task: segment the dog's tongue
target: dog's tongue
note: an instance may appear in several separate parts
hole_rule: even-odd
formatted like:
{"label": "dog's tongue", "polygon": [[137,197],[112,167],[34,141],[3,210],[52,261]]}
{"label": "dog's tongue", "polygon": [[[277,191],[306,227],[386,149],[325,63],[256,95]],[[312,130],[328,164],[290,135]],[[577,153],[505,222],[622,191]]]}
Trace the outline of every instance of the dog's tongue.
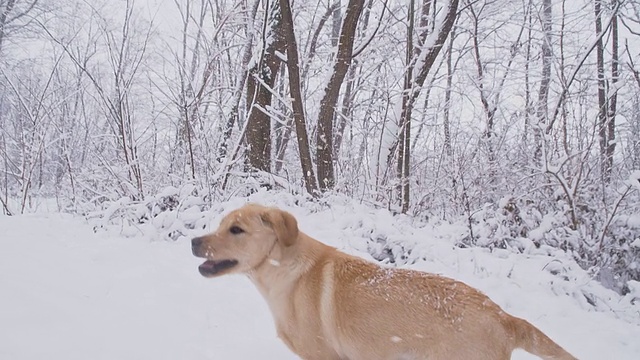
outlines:
{"label": "dog's tongue", "polygon": [[207,260],[199,266],[199,269],[208,272],[215,272],[216,270],[216,262],[211,260]]}
{"label": "dog's tongue", "polygon": [[219,261],[207,260],[199,266],[199,270],[202,275],[207,276],[214,275],[221,271],[234,267],[239,262],[236,260],[221,260]]}

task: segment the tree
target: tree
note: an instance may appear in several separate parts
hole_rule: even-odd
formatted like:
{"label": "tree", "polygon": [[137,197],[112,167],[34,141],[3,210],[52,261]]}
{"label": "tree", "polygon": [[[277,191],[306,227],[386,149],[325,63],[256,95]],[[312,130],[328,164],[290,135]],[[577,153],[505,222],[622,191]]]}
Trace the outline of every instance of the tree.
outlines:
{"label": "tree", "polygon": [[407,66],[404,78],[404,84],[401,105],[400,129],[397,142],[398,149],[397,176],[400,182],[399,186],[401,210],[404,214],[408,211],[410,202],[410,186],[409,179],[410,175],[411,121],[414,104],[420,94],[425,80],[430,71],[452,28],[457,15],[459,0],[450,0],[443,8],[444,15],[434,27],[434,32],[428,33],[429,8],[433,5],[431,0],[424,0],[422,6],[422,14],[420,20],[420,27],[421,33],[418,38],[417,46],[413,46],[414,40],[413,28],[415,7],[414,0],[411,0],[407,13],[408,25],[406,54]]}
{"label": "tree", "polygon": [[315,174],[313,167],[306,127],[306,117],[304,111],[300,80],[299,56],[298,55],[297,43],[294,30],[293,19],[289,0],[279,0],[282,16],[282,25],[284,33],[284,37],[287,44],[287,66],[289,78],[289,84],[292,100],[292,107],[298,146],[300,154],[300,160],[305,186],[308,193],[316,196],[318,188]]}
{"label": "tree", "polygon": [[[601,34],[603,33],[602,22],[602,0],[594,0],[595,24],[595,28],[597,37],[596,47],[598,90],[598,125],[601,165],[601,172],[605,183],[610,182],[613,163],[613,155],[615,151],[615,121],[617,105],[617,94],[618,90],[616,86],[619,78],[618,69],[618,36],[617,11],[612,14],[611,23],[611,52],[612,56],[611,67],[611,78],[610,83],[605,80],[604,55],[604,46]],[[613,0],[613,5],[617,4],[617,0]]]}
{"label": "tree", "polygon": [[543,130],[544,124],[548,123],[548,99],[551,80],[551,67],[553,58],[552,45],[552,5],[551,0],[543,0],[542,5],[542,15],[541,19],[544,38],[542,42],[542,72],[538,94],[536,110],[536,122],[533,127],[536,147],[534,154],[534,162],[539,163],[545,159],[541,159],[542,155]]}
{"label": "tree", "polygon": [[[305,56],[303,60],[301,78],[307,80],[310,67],[317,54],[317,49],[320,35],[327,22],[332,15],[334,23],[341,18],[340,11],[340,1],[335,1],[326,9],[313,33],[309,42]],[[286,149],[290,139],[293,126],[293,119],[288,108],[285,107],[281,110],[286,113],[287,122],[277,122],[275,127],[277,131],[276,136],[277,147],[276,164],[276,173],[280,172],[283,167]],[[335,37],[336,45],[339,34],[341,19],[337,26],[332,26],[332,33],[335,29]],[[287,95],[287,89],[283,87],[281,93]],[[332,36],[332,47],[334,37]]]}
{"label": "tree", "polygon": [[[30,20],[39,18],[41,10],[37,0],[0,0],[0,69],[8,87],[0,86],[0,92],[7,93],[13,93],[17,98],[7,104],[19,104],[19,108],[24,107],[24,95],[21,89],[11,83],[10,75],[4,71],[7,65],[5,55],[5,44],[7,39],[19,32],[29,33]],[[25,182],[23,177],[28,174],[24,172],[27,159],[23,158],[22,166],[18,167],[14,161],[9,159],[10,147],[8,143],[8,127],[4,123],[6,118],[13,117],[5,109],[4,98],[0,102],[0,112],[5,113],[0,116],[0,139],[2,146],[0,150],[3,154],[4,169],[3,173],[4,183],[4,197],[0,196],[3,212],[10,215],[15,212],[10,209],[9,200],[10,175],[22,182],[20,207],[22,212],[24,211],[26,198],[31,186],[30,180]],[[16,169],[21,168],[20,174],[9,172],[12,167]],[[26,118],[33,118],[34,114],[27,111]],[[22,121],[23,117],[19,116],[13,120]],[[24,146],[36,145],[23,144],[23,151],[27,150]],[[38,92],[38,89],[29,89],[28,91]],[[18,138],[25,139],[20,135]]]}
{"label": "tree", "polygon": [[253,23],[256,17],[257,10],[261,0],[255,0],[250,12],[248,9],[243,9],[243,12],[247,13],[247,19],[244,25],[245,36],[246,40],[242,44],[243,48],[242,52],[240,68],[236,76],[233,91],[233,100],[231,109],[227,119],[220,128],[222,135],[222,139],[219,146],[217,157],[219,161],[228,157],[228,148],[234,126],[237,125],[240,114],[240,106],[243,96],[245,86],[248,76],[248,69],[254,45],[254,36]]}
{"label": "tree", "polygon": [[34,15],[32,14],[37,7],[39,0],[31,0],[27,1],[17,0],[0,0],[0,56],[2,51],[4,42],[8,34],[14,29],[19,29],[25,25],[23,20],[27,20]]}
{"label": "tree", "polygon": [[108,125],[116,142],[118,151],[124,161],[127,177],[121,184],[124,192],[134,199],[144,199],[143,175],[138,148],[138,139],[136,135],[134,101],[132,97],[135,81],[144,60],[151,35],[152,23],[144,33],[138,33],[139,28],[135,27],[134,0],[126,0],[120,31],[113,30],[111,25],[104,17],[99,20],[101,39],[105,47],[105,56],[110,69],[111,78],[102,77],[91,68],[87,62],[83,62],[70,48],[68,43],[57,37],[43,25],[43,29],[56,44],[60,45],[66,54],[81,71],[86,74],[97,93],[97,97],[104,109]]}
{"label": "tree", "polygon": [[353,49],[355,37],[358,21],[364,6],[364,0],[349,0],[340,33],[333,71],[329,81],[325,89],[324,96],[321,100],[318,119],[318,129],[316,138],[318,178],[321,192],[332,188],[335,184],[334,164],[333,155],[334,148],[333,144],[334,132],[334,119],[336,111],[336,107],[341,87],[352,61]]}
{"label": "tree", "polygon": [[[489,183],[492,188],[497,184],[496,173],[497,160],[496,149],[497,144],[496,135],[496,117],[504,85],[511,70],[514,60],[518,53],[522,35],[526,26],[526,15],[515,40],[509,45],[509,55],[507,62],[504,66],[502,77],[498,80],[497,84],[487,86],[485,76],[485,72],[489,65],[484,63],[481,55],[479,26],[486,4],[485,2],[478,10],[475,3],[468,3],[468,9],[471,15],[473,25],[472,30],[472,38],[473,54],[476,65],[477,77],[477,86],[486,121],[486,128],[482,137],[482,141],[486,144],[487,154]],[[498,28],[505,25],[505,23],[492,25],[492,32]],[[498,65],[503,65],[499,61]]]}
{"label": "tree", "polygon": [[277,77],[281,62],[279,54],[285,52],[286,45],[284,35],[284,28],[282,24],[282,15],[279,3],[274,1],[265,16],[265,42],[262,46],[262,52],[259,59],[249,71],[246,93],[248,120],[246,137],[248,146],[248,164],[252,169],[271,172],[271,115],[269,111],[274,90],[273,88]]}

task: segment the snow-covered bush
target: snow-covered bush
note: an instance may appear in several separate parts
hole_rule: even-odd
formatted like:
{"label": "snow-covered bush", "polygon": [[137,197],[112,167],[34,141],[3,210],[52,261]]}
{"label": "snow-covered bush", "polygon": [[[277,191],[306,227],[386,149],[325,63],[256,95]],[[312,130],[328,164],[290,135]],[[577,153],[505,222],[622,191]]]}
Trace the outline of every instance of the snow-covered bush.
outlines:
{"label": "snow-covered bush", "polygon": [[208,225],[205,216],[206,212],[210,207],[210,203],[205,195],[193,185],[186,185],[180,188],[167,187],[157,195],[148,197],[143,201],[134,201],[127,197],[111,202],[102,209],[88,213],[87,218],[93,225],[95,229],[119,229],[122,234],[127,235],[143,234],[147,236],[164,239],[175,240],[186,235],[189,231],[197,228],[204,229]]}
{"label": "snow-covered bush", "polygon": [[[638,260],[640,252],[640,194],[636,189],[632,178],[627,183],[627,187],[609,195],[617,200],[604,209],[601,203],[601,189],[588,187],[574,199],[575,206],[572,210],[561,192],[552,194],[553,196],[542,198],[506,196],[496,203],[486,203],[468,218],[464,217],[459,220],[459,224],[466,224],[467,234],[459,241],[459,246],[466,247],[476,246],[511,250],[517,252],[529,252],[533,249],[560,249],[571,254],[582,267],[589,270],[592,275],[606,286],[621,293],[629,292],[628,280],[640,281],[640,264]],[[575,211],[576,224],[570,211]]]}

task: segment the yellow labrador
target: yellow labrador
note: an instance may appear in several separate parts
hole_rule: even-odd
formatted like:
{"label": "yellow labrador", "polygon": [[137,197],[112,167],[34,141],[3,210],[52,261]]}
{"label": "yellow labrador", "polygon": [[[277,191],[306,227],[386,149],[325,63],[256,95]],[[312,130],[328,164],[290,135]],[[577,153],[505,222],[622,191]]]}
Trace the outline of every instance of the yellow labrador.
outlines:
{"label": "yellow labrador", "polygon": [[527,321],[509,315],[482,293],[461,282],[435,275],[411,270],[385,268],[339,251],[316,240],[299,231],[296,219],[286,211],[250,204],[228,214],[214,233],[191,240],[193,255],[207,259],[198,269],[204,277],[213,277],[231,273],[244,273],[252,280],[268,303],[276,324],[278,335],[292,351],[304,359],[395,360],[424,359],[503,360],[510,359],[513,349],[521,348],[544,359],[576,359]]}

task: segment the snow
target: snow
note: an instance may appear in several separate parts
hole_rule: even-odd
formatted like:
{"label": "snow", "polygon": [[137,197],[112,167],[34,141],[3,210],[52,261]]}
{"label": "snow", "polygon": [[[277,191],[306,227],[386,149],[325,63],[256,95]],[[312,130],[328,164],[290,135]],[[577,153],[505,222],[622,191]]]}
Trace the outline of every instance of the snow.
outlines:
{"label": "snow", "polygon": [[548,232],[553,229],[554,225],[554,214],[546,214],[543,218],[540,224],[537,228],[530,231],[529,234],[529,238],[533,240],[540,240],[543,238],[544,234]]}
{"label": "snow", "polygon": [[0,290],[0,359],[118,360],[163,359],[296,359],[276,337],[268,308],[250,282],[239,275],[209,281],[198,274],[197,267],[201,261],[191,255],[188,242],[147,241],[141,238],[126,238],[93,233],[90,227],[81,220],[57,215],[40,216],[0,217]]}
{"label": "snow", "polygon": [[401,338],[397,336],[393,336],[389,339],[394,343],[398,343],[402,341],[402,338]]}
{"label": "snow", "polygon": [[[160,240],[151,223],[139,225],[137,233],[120,228],[129,238],[113,230],[94,233],[92,225],[75,216],[49,213],[0,218],[0,359],[186,359],[297,359],[277,337],[267,305],[247,278],[237,275],[208,279],[201,277],[196,267],[202,262],[191,255],[189,238],[207,231],[198,228],[175,241]],[[640,294],[640,284],[630,281],[631,293],[621,296],[604,288],[594,281],[568,257],[559,252],[544,251],[519,254],[505,250],[461,249],[452,245],[459,231],[455,226],[421,223],[409,217],[397,216],[353,202],[329,199],[327,204],[297,202],[285,195],[257,194],[251,200],[282,207],[296,215],[302,231],[342,250],[372,260],[367,248],[373,235],[398,246],[409,244],[414,249],[402,266],[441,274],[458,279],[482,290],[511,314],[525,318],[581,359],[640,359],[640,317],[637,305]],[[242,198],[234,198],[198,215],[206,216],[209,228],[215,227],[224,213],[248,201]],[[516,352],[512,358],[522,360],[535,358],[523,352]],[[594,297],[596,306],[589,304],[586,295]],[[196,216],[188,211],[183,216]],[[392,342],[403,341],[393,336]]]}

